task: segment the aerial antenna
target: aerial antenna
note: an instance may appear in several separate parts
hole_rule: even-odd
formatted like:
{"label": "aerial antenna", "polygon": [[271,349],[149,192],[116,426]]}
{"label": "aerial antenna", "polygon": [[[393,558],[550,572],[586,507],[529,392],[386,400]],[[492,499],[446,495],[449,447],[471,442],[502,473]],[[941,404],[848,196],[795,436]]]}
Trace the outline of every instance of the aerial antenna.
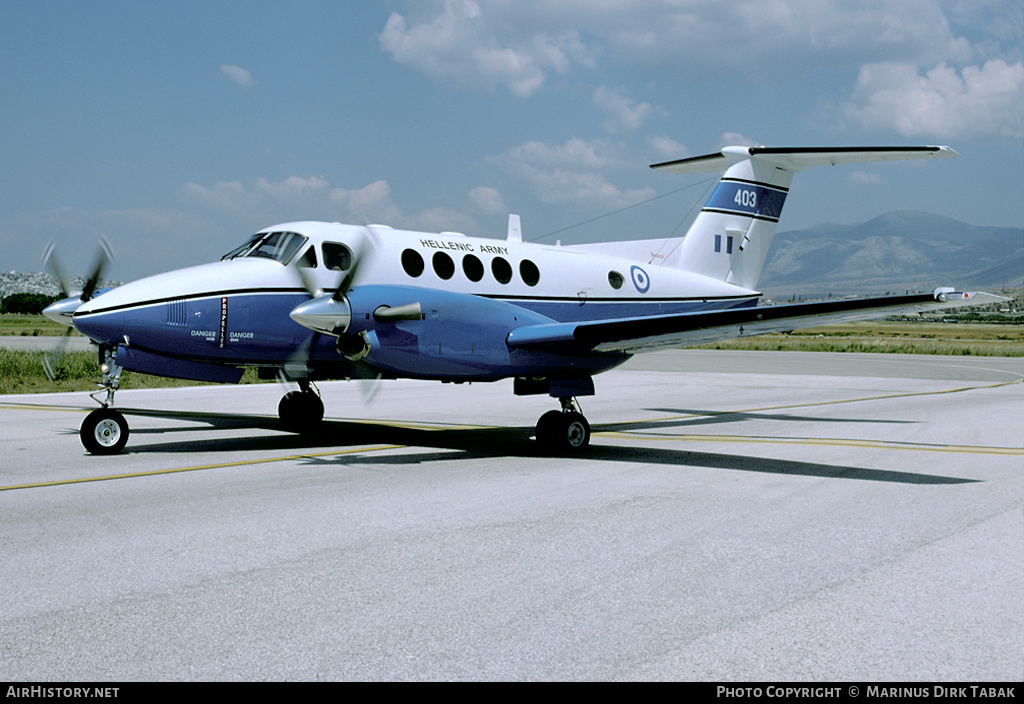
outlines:
{"label": "aerial antenna", "polygon": [[572,225],[558,229],[528,240],[528,242],[535,242],[569,230],[589,224],[597,221],[655,201],[710,182],[717,182],[719,176],[715,176],[653,197],[606,213]]}

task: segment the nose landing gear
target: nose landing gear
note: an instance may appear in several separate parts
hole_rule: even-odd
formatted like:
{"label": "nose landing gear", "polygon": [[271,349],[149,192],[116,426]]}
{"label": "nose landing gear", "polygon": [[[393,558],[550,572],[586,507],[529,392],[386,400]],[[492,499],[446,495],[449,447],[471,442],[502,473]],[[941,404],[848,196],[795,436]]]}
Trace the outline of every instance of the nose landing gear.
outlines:
{"label": "nose landing gear", "polygon": [[80,438],[83,445],[88,452],[95,455],[111,455],[120,453],[126,445],[130,432],[128,424],[123,415],[110,407],[113,403],[115,391],[119,388],[122,369],[116,362],[116,350],[104,347],[101,352],[103,356],[101,367],[103,374],[103,380],[101,385],[106,392],[106,398],[101,403],[101,408],[92,411],[83,422],[80,431]]}

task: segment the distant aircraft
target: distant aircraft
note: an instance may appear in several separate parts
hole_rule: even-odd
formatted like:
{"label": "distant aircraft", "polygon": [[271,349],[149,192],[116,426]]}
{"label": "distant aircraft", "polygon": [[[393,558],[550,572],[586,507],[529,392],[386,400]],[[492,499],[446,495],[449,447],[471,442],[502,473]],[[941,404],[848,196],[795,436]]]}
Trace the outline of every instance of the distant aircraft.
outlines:
{"label": "distant aircraft", "polygon": [[518,215],[510,215],[507,240],[480,239],[452,232],[429,233],[321,222],[294,222],[265,228],[216,262],[149,277],[106,291],[95,290],[101,267],[97,267],[82,294],[69,296],[44,311],[97,343],[106,396],[81,426],[81,440],[91,454],[120,453],[129,438],[129,424],[112,406],[122,370],[194,380],[237,383],[246,366],[255,366],[263,378],[284,377],[300,386],[280,399],[279,416],[284,427],[298,432],[317,426],[325,410],[315,383],[320,380],[414,378],[459,383],[512,379],[515,395],[548,394],[561,406],[543,415],[536,426],[536,440],[554,454],[581,451],[590,443],[590,426],[574,399],[596,393],[593,376],[620,365],[635,353],[879,316],[1000,300],[995,295],[938,288],[932,293],[761,306],[756,285],[795,173],[812,166],[959,156],[949,146],[816,148],[727,147],[720,152],[651,166],[670,173],[725,172],[685,237],[570,246],[523,243]]}

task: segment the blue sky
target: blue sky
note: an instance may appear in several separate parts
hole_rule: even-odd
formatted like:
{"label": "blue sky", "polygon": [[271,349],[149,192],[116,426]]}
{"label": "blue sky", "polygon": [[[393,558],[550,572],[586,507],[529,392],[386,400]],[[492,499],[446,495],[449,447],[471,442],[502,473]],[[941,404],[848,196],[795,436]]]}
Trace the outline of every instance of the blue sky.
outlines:
{"label": "blue sky", "polygon": [[509,211],[521,214],[525,239],[533,239],[690,185],[678,193],[545,238],[568,242],[669,236],[705,192],[704,178],[652,172],[648,164],[714,151],[728,144],[808,145],[949,144],[962,159],[821,169],[798,174],[779,228],[796,229],[824,222],[854,223],[900,208],[934,212],[977,225],[1024,225],[1024,8],[1018,0],[734,0],[722,2],[631,0],[438,0],[361,2],[157,1],[146,2],[11,0],[0,8],[0,270],[36,270],[46,240],[56,241],[69,268],[87,269],[98,235],[107,235],[118,257],[108,275],[123,280],[216,258],[259,228],[295,219],[318,219],[503,237]]}

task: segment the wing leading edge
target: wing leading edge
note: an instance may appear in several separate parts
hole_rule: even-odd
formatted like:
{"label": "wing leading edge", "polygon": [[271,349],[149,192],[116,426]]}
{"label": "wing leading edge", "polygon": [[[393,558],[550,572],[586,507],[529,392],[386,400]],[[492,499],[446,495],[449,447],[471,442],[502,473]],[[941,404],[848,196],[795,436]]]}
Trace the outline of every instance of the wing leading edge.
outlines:
{"label": "wing leading edge", "polygon": [[942,287],[931,294],[914,294],[742,308],[738,309],[576,323],[554,323],[523,326],[508,334],[507,343],[510,347],[573,354],[589,351],[635,353],[667,348],[688,346],[835,323],[865,320],[896,314],[904,314],[995,302],[1007,299],[983,292],[960,292]]}

